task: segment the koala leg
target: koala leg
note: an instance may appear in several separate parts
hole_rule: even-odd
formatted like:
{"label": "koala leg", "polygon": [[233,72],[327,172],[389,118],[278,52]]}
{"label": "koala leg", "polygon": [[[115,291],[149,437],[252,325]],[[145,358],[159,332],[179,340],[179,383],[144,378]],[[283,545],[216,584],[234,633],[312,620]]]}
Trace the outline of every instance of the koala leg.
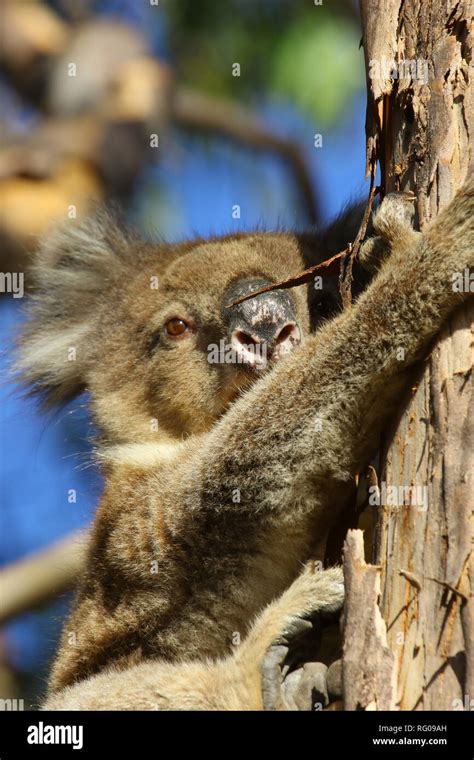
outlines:
{"label": "koala leg", "polygon": [[311,619],[319,613],[334,613],[341,608],[344,595],[342,569],[337,568],[321,571],[315,569],[314,563],[309,563],[302,573],[280,597],[265,608],[257,618],[245,640],[231,656],[217,661],[195,661],[184,663],[171,663],[150,660],[121,671],[113,668],[106,669],[97,675],[56,692],[46,702],[43,709],[52,710],[249,710],[275,709],[278,705],[277,688],[281,680],[279,674],[273,673],[269,665],[270,660],[277,662],[275,654],[279,647],[285,648],[312,625]]}

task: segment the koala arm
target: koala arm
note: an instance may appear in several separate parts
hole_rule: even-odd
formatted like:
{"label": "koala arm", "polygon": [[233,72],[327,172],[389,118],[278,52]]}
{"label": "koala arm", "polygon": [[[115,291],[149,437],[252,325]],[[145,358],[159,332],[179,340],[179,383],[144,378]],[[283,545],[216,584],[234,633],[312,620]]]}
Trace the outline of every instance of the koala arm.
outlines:
{"label": "koala arm", "polygon": [[[388,242],[391,253],[374,282],[354,305],[320,330],[237,403],[211,434],[199,454],[201,510],[245,514],[247,508],[270,521],[285,522],[291,509],[291,520],[306,509],[305,494],[314,495],[305,486],[309,480],[319,486],[320,517],[324,525],[332,508],[330,482],[345,482],[361,469],[375,452],[381,432],[399,402],[399,392],[405,388],[414,364],[426,355],[433,339],[451,312],[471,294],[453,290],[453,275],[474,265],[474,184],[472,180],[458,194],[452,203],[422,235],[413,231],[402,215],[394,214],[390,204],[378,212],[374,227]],[[241,501],[238,510],[232,502],[232,490],[241,486]]]}
{"label": "koala arm", "polygon": [[111,667],[90,678],[68,687],[52,695],[42,707],[46,710],[263,710],[262,693],[262,671],[266,655],[270,647],[291,641],[310,624],[309,620],[320,613],[331,613],[339,610],[343,602],[343,587],[342,568],[319,571],[313,563],[308,563],[303,572],[281,597],[266,607],[253,624],[247,637],[232,655],[217,661],[192,661],[184,663],[171,663],[148,660],[122,671]]}
{"label": "koala arm", "polygon": [[[104,500],[95,525],[86,577],[65,634],[77,633],[79,647],[63,645],[50,682],[54,690],[88,676],[131,652],[173,660],[203,658],[228,653],[233,633],[242,629],[297,576],[301,561],[312,555],[315,535],[323,538],[338,514],[346,487],[377,450],[380,434],[399,403],[400,394],[407,388],[414,363],[427,354],[431,342],[452,310],[467,297],[452,288],[452,275],[474,265],[474,185],[471,181],[432,225],[420,236],[386,206],[377,215],[376,230],[387,239],[391,252],[371,286],[353,306],[320,330],[241,397],[207,435],[184,442],[167,463],[140,469],[121,466],[111,471]],[[157,561],[159,574],[150,574],[150,565]]]}

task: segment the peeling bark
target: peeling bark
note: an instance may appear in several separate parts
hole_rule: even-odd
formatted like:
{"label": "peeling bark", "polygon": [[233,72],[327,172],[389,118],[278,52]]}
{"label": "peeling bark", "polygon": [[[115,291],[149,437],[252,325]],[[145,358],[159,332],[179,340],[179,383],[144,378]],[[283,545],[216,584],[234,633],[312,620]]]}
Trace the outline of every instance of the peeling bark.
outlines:
{"label": "peeling bark", "polygon": [[344,546],[344,574],[346,593],[343,627],[344,644],[342,662],[342,675],[345,710],[389,710],[394,708],[395,691],[394,670],[394,657],[387,645],[387,635],[385,622],[382,618],[378,604],[380,589],[380,568],[365,563],[363,533],[359,530],[349,530]]}
{"label": "peeling bark", "polygon": [[[381,481],[391,485],[418,486],[418,497],[406,505],[381,505],[375,559],[382,567],[382,591],[381,610],[388,627],[388,643],[395,656],[398,688],[397,703],[400,709],[453,709],[455,699],[468,706],[474,694],[472,680],[472,640],[474,633],[472,622],[472,516],[474,504],[474,472],[473,463],[474,441],[474,391],[472,379],[473,309],[466,306],[458,313],[444,332],[432,355],[406,410],[388,437],[389,442]],[[407,575],[412,574],[419,582],[419,588]]]}

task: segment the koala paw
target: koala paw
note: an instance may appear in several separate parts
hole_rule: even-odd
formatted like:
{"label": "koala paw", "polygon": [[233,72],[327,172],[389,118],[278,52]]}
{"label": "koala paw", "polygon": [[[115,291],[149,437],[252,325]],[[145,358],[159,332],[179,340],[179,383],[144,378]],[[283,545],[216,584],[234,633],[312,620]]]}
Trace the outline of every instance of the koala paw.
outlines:
{"label": "koala paw", "polygon": [[373,217],[373,225],[375,232],[388,240],[392,240],[399,234],[400,228],[413,229],[413,225],[415,213],[415,207],[414,203],[416,196],[411,192],[393,192],[386,195]]}
{"label": "koala paw", "polygon": [[308,662],[297,670],[290,671],[295,662],[303,662],[313,658],[314,653],[319,648],[323,623],[333,621],[342,607],[344,596],[344,589],[342,569],[316,570],[314,563],[309,563],[303,572],[281,598],[283,616],[281,633],[266,651],[261,667],[262,679],[262,693],[264,710],[312,709],[309,705],[315,690],[322,694],[322,704],[327,705],[327,695],[325,687],[322,691],[321,669],[327,667],[320,663],[312,663]]}
{"label": "koala paw", "polygon": [[344,600],[344,581],[342,567],[335,567],[327,569],[319,569],[319,562],[309,561],[301,573],[282,596],[279,605],[282,619],[287,618],[287,623],[282,628],[281,639],[285,640],[297,633],[301,626],[299,621],[304,620],[308,621],[318,615],[322,614],[328,616],[340,610]]}
{"label": "koala paw", "polygon": [[394,192],[386,195],[373,217],[373,228],[377,235],[365,241],[359,252],[359,261],[364,268],[372,273],[378,271],[386,258],[392,253],[394,245],[403,241],[408,237],[419,234],[414,232],[413,226],[415,211],[414,201],[416,196],[410,192]]}
{"label": "koala paw", "polygon": [[307,711],[320,710],[328,706],[329,702],[327,683],[327,666],[321,662],[306,662],[305,664],[292,671],[284,678],[281,689],[282,693],[282,709],[286,711]]}

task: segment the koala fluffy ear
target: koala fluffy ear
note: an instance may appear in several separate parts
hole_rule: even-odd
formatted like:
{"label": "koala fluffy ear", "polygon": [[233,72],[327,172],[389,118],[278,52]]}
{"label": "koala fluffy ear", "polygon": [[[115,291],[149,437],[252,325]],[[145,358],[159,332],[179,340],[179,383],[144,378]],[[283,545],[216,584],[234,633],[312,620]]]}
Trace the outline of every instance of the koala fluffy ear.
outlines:
{"label": "koala fluffy ear", "polygon": [[119,224],[103,210],[93,217],[80,222],[64,222],[54,227],[40,243],[34,264],[27,274],[31,291],[26,307],[26,322],[18,343],[18,358],[14,367],[20,378],[34,393],[41,394],[47,404],[61,403],[76,395],[84,388],[84,380],[92,336],[98,321],[98,313],[107,291],[124,273],[133,243]]}

